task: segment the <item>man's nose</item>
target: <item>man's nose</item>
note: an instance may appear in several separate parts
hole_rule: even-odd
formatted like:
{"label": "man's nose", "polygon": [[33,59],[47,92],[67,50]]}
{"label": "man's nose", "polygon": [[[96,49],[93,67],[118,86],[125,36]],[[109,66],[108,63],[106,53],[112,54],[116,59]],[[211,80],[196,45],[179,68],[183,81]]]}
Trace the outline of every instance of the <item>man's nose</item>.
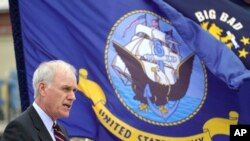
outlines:
{"label": "man's nose", "polygon": [[77,99],[76,98],[75,94],[76,92],[75,91],[71,91],[68,96],[68,99],[73,100]]}

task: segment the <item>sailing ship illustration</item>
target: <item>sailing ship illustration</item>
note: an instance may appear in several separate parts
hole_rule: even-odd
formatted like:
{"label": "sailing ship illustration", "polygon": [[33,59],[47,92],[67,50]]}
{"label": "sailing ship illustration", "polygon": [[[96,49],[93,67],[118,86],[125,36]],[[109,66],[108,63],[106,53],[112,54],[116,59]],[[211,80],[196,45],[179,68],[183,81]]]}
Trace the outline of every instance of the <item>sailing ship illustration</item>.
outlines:
{"label": "sailing ship illustration", "polygon": [[[149,106],[155,113],[166,118],[170,116],[176,109],[178,107],[179,101],[185,94],[188,88],[190,77],[191,77],[193,60],[194,60],[194,55],[190,55],[190,56],[182,60],[178,47],[178,43],[173,40],[172,30],[165,32],[159,30],[159,29],[147,26],[142,24],[138,24],[135,29],[134,34],[130,42],[123,46],[116,41],[113,41],[113,46],[116,50],[117,54],[113,60],[111,65],[121,80],[123,81],[124,85],[130,85],[135,94],[134,99],[140,101],[139,109],[142,110],[147,111]],[[167,103],[170,101],[174,101],[176,103],[170,105]]]}

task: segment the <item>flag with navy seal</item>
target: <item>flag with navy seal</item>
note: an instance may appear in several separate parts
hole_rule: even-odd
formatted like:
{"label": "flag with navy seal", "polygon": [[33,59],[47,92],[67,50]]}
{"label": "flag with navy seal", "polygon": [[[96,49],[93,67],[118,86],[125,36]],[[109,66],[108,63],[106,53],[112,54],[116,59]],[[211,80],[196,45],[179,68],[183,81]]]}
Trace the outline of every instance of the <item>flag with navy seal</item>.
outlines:
{"label": "flag with navy seal", "polygon": [[242,108],[238,101],[249,99],[250,95],[245,95],[244,99],[237,98],[236,91],[244,84],[246,79],[250,77],[250,73],[235,54],[221,42],[215,39],[192,21],[186,18],[173,8],[161,0],[149,1],[138,0],[116,1],[112,0],[78,1],[68,1],[52,0],[42,1],[10,0],[10,7],[14,36],[19,82],[23,110],[33,102],[33,92],[31,83],[33,71],[41,61],[55,59],[62,59],[74,65],[79,70],[78,91],[76,95],[77,99],[71,109],[70,117],[59,121],[66,126],[70,137],[87,137],[97,141],[105,140],[110,141],[124,140],[133,141],[228,141],[230,125],[235,125],[242,121],[241,116],[249,123],[250,111]]}

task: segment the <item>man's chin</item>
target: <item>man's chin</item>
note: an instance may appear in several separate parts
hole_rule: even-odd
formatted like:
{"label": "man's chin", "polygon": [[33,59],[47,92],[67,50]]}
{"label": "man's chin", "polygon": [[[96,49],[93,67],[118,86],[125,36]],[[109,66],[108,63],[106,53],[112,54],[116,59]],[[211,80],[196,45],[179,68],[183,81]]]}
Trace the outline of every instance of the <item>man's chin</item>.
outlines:
{"label": "man's chin", "polygon": [[65,118],[69,117],[69,111],[63,111],[61,114],[62,117]]}

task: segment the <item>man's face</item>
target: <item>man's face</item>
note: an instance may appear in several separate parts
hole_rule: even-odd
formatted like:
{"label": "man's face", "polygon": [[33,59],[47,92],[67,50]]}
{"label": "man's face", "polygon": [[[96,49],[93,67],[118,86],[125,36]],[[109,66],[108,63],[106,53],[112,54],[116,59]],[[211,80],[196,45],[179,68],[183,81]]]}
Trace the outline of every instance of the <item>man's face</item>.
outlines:
{"label": "man's face", "polygon": [[68,117],[69,115],[70,110],[72,106],[73,102],[76,98],[75,97],[75,92],[77,88],[77,84],[75,75],[72,73],[67,72],[67,73],[62,71],[58,69],[58,71],[56,74],[54,79],[50,85],[46,85],[45,83],[44,93],[42,96],[43,106],[46,113],[54,120],[55,120],[61,117]]}

